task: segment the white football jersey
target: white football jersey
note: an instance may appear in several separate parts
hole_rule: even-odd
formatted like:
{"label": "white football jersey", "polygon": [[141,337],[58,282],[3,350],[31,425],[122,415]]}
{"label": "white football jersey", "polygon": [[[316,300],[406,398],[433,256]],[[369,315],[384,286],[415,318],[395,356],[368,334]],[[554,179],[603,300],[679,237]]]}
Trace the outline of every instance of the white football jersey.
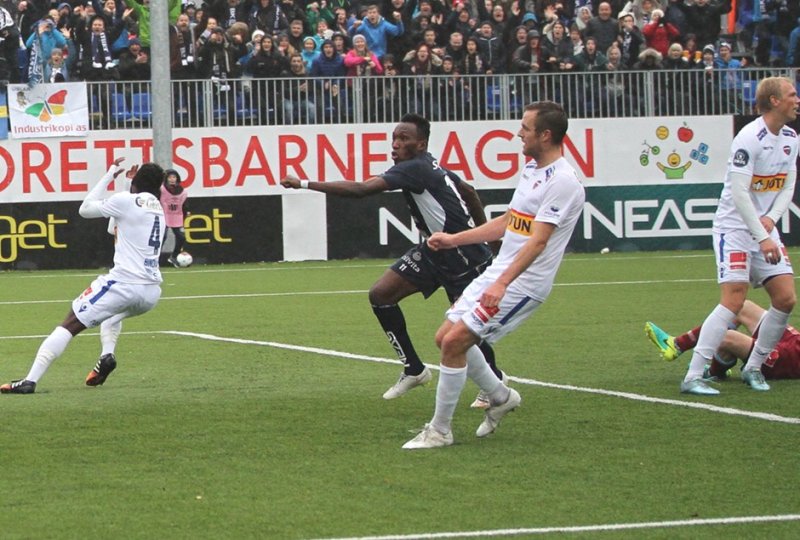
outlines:
{"label": "white football jersey", "polygon": [[537,222],[552,224],[556,226],[544,250],[528,268],[512,283],[512,287],[523,290],[525,294],[539,301],[544,301],[550,292],[557,271],[575,226],[583,210],[585,199],[585,190],[572,166],[563,157],[544,168],[538,169],[532,160],[524,168],[509,206],[510,217],[502,241],[501,248],[495,260],[485,273],[495,279],[508,267],[522,247],[531,237]]}
{"label": "white football jersey", "polygon": [[159,258],[165,231],[164,213],[158,198],[149,193],[127,193],[116,193],[109,198],[102,201],[101,214],[106,217],[115,219],[117,230],[113,268],[109,271],[109,277],[120,282],[145,284],[162,282],[162,278],[159,267]]}
{"label": "white football jersey", "polygon": [[749,193],[758,217],[763,216],[769,212],[777,196],[784,188],[788,172],[796,171],[796,161],[798,153],[798,140],[796,132],[791,128],[784,126],[777,135],[770,132],[761,116],[741,129],[733,141],[725,179],[713,226],[714,232],[722,232],[726,230],[748,229],[733,201],[731,190],[731,173],[742,173],[752,176]]}

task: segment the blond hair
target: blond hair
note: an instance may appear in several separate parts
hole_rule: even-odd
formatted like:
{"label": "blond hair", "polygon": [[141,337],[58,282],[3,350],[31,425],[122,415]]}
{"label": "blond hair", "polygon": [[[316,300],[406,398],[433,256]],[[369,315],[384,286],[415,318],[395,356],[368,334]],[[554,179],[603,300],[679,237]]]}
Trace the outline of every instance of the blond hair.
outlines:
{"label": "blond hair", "polygon": [[775,97],[780,100],[783,96],[783,90],[782,85],[784,82],[793,87],[793,82],[789,79],[785,77],[767,77],[758,84],[756,91],[756,104],[758,111],[762,114],[773,109],[771,98]]}

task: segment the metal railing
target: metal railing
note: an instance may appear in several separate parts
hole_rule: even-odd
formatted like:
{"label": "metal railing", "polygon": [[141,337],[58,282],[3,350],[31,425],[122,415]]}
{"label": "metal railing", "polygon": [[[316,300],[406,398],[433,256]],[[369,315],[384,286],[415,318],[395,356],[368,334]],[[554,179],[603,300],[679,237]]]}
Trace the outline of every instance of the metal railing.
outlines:
{"label": "metal railing", "polygon": [[[519,119],[526,103],[547,99],[563,103],[571,118],[640,117],[734,114],[754,114],[755,88],[759,80],[769,75],[783,75],[795,80],[795,69],[700,70],[682,70],[594,72],[520,75],[356,77],[350,78],[311,78],[191,80],[172,81],[173,127],[241,126],[396,122],[407,112],[417,112],[433,121],[450,120],[481,121]],[[149,128],[152,123],[150,82],[90,82],[88,87],[92,129],[116,129],[134,126]]]}

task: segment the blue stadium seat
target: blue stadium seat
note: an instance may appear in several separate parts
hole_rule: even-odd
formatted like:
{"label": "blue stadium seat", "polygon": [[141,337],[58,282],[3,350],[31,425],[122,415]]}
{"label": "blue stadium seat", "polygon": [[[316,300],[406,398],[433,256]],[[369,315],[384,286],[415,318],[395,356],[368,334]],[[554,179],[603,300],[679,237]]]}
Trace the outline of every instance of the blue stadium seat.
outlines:
{"label": "blue stadium seat", "polygon": [[751,106],[755,103],[756,89],[758,81],[748,80],[744,80],[742,83],[742,97],[745,104]]}
{"label": "blue stadium seat", "polygon": [[149,92],[141,92],[132,94],[131,99],[131,114],[134,119],[141,121],[150,121],[152,116],[151,101],[151,96]]}
{"label": "blue stadium seat", "polygon": [[236,96],[236,115],[239,120],[251,120],[258,117],[258,110],[252,106],[252,99],[249,93],[245,92],[239,92]]}
{"label": "blue stadium seat", "polygon": [[125,94],[119,93],[113,93],[110,97],[110,105],[111,109],[109,113],[115,124],[126,123],[132,120],[133,116],[128,108]]}

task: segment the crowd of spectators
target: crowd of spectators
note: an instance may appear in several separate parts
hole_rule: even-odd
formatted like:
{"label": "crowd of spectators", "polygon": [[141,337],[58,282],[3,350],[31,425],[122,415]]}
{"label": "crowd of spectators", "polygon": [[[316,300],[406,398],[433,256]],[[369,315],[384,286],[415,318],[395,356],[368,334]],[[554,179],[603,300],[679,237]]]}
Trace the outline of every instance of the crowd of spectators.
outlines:
{"label": "crowd of spectators", "polygon": [[[322,78],[327,101],[346,89],[350,77],[417,76],[411,100],[423,106],[430,98],[434,75],[447,75],[444,91],[454,96],[472,92],[472,98],[452,107],[479,107],[486,97],[458,82],[458,76],[474,75],[606,72],[633,70],[728,70],[746,66],[800,66],[800,0],[742,0],[737,7],[738,31],[721,37],[723,17],[731,11],[731,0],[205,0],[164,0],[168,4],[171,76],[175,80],[213,79],[224,90],[226,80],[292,78],[291,96],[269,110],[269,115],[300,115],[309,122],[325,104],[312,101],[309,80]],[[150,0],[0,0],[0,79],[12,82],[111,81],[145,81],[150,79]],[[384,97],[391,98],[391,88],[382,85]],[[456,109],[442,112],[443,116],[458,114]]]}

